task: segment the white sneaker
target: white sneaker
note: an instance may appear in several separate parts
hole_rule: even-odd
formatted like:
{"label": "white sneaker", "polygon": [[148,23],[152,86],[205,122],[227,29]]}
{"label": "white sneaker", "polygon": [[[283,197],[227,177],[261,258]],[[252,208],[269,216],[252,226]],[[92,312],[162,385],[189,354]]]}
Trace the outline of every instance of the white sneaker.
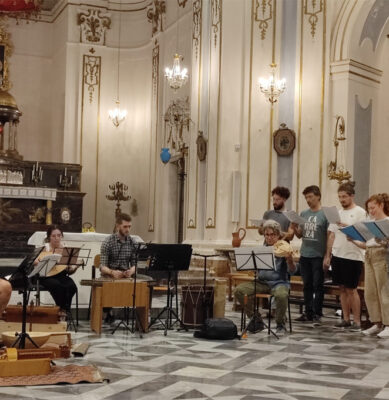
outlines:
{"label": "white sneaker", "polygon": [[383,329],[377,326],[379,325],[376,324],[371,327],[361,332],[365,335],[373,335],[378,333]]}
{"label": "white sneaker", "polygon": [[386,326],[381,332],[377,334],[378,337],[383,338],[389,338],[389,326]]}

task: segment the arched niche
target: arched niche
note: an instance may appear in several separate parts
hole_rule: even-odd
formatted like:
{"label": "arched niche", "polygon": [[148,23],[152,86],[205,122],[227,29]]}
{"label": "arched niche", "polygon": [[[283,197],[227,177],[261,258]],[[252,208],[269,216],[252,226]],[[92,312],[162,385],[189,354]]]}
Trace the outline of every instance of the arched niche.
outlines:
{"label": "arched niche", "polygon": [[331,31],[330,54],[330,69],[329,126],[332,126],[332,115],[342,115],[346,122],[346,166],[352,173],[357,183],[358,201],[362,202],[370,193],[385,190],[389,183],[387,178],[379,171],[389,169],[389,159],[385,151],[389,146],[389,138],[387,134],[389,93],[389,47],[388,43],[389,25],[389,2],[384,0],[371,0],[365,1],[349,0],[335,6],[332,12],[336,15]]}

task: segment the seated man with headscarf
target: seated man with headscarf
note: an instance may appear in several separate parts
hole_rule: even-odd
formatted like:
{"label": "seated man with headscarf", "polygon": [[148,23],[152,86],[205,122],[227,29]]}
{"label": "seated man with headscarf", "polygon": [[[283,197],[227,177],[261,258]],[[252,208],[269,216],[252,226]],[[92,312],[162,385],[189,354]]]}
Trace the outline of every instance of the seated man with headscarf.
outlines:
{"label": "seated man with headscarf", "polygon": [[[286,332],[285,323],[285,318],[288,302],[289,290],[290,286],[288,273],[293,273],[296,269],[292,256],[293,250],[291,246],[285,241],[281,240],[282,232],[280,224],[273,220],[266,220],[263,227],[265,242],[265,246],[273,246],[275,257],[275,270],[259,270],[256,279],[256,293],[272,294],[276,302],[275,318],[277,326],[276,331],[277,335],[282,335]],[[253,307],[254,295],[254,281],[242,283],[235,289],[235,296],[239,303],[244,307],[244,298],[247,294],[248,300],[244,311],[250,319],[253,315],[254,305]],[[249,324],[247,328],[251,333],[259,330],[260,324],[254,319]]]}

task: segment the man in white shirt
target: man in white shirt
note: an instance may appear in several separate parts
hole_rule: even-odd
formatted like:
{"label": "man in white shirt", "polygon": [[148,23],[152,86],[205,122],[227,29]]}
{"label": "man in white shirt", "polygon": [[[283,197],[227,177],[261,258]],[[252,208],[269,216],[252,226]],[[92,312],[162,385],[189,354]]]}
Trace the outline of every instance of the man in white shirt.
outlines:
{"label": "man in white shirt", "polygon": [[[339,201],[342,207],[339,211],[340,219],[339,223],[330,225],[328,229],[329,234],[325,259],[328,266],[331,259],[333,283],[340,285],[340,297],[343,315],[342,321],[333,327],[340,329],[348,329],[355,332],[361,331],[360,308],[360,300],[357,288],[363,266],[364,254],[364,250],[354,245],[338,228],[348,226],[367,219],[366,211],[355,204],[354,199],[355,192],[353,183],[348,182],[340,185],[338,189],[338,195]],[[354,321],[353,325],[351,324],[350,315],[352,313]]]}

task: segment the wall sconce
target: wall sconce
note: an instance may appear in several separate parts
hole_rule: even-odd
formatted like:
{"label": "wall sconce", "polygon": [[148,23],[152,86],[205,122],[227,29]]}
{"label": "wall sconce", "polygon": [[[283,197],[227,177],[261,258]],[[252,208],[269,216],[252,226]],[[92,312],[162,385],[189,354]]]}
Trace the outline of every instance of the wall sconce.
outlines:
{"label": "wall sconce", "polygon": [[286,88],[286,82],[285,78],[281,79],[275,79],[275,70],[278,64],[272,63],[270,66],[272,70],[271,76],[267,79],[263,78],[259,78],[259,84],[261,93],[262,92],[272,105],[278,101],[279,96],[283,93]]}
{"label": "wall sconce", "polygon": [[352,176],[349,171],[347,171],[343,165],[338,165],[338,150],[340,143],[346,141],[345,132],[345,122],[343,116],[336,116],[336,122],[333,142],[335,147],[335,160],[330,162],[328,166],[328,178],[331,180],[336,180],[340,185],[344,181],[350,181]]}

